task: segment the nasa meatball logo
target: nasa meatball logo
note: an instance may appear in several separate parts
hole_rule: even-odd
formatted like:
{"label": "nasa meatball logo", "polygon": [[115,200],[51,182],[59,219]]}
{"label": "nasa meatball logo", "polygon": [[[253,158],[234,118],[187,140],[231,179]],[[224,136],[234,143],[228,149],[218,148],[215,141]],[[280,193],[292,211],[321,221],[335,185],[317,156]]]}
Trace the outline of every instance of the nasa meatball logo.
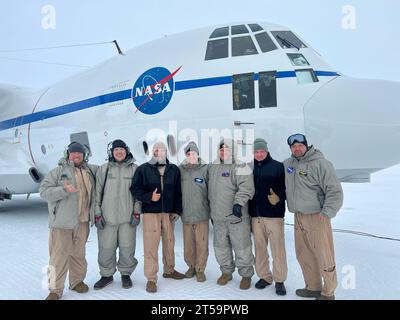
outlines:
{"label": "nasa meatball logo", "polygon": [[132,90],[132,97],[134,104],[137,108],[136,112],[140,111],[145,114],[151,115],[159,113],[167,107],[172,98],[174,90],[174,77],[181,68],[181,66],[172,73],[167,69],[162,67],[155,67],[144,72],[137,80]]}

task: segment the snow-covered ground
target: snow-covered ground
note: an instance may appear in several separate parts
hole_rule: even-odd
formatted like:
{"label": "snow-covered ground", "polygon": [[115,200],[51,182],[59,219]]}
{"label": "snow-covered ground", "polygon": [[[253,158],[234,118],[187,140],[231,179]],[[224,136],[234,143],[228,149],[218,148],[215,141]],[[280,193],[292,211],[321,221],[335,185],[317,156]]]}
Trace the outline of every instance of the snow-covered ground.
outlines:
{"label": "snow-covered ground", "polygon": [[[142,229],[139,225],[136,255],[140,263],[133,274],[134,287],[130,289],[122,289],[119,274],[114,277],[114,283],[101,291],[93,291],[93,285],[99,278],[97,262],[97,242],[96,229],[92,228],[87,247],[88,273],[85,281],[91,288],[88,294],[81,295],[66,289],[63,298],[70,299],[208,299],[300,299],[294,295],[295,290],[304,286],[301,271],[295,257],[294,247],[293,226],[287,225],[285,230],[289,272],[286,284],[288,295],[282,298],[276,295],[272,286],[263,290],[252,288],[248,290],[239,290],[240,276],[235,272],[233,281],[222,287],[216,284],[216,280],[220,274],[212,246],[212,233],[210,229],[210,255],[206,271],[207,281],[199,284],[194,278],[177,281],[161,278],[162,267],[160,263],[158,290],[157,294],[150,294],[145,291],[146,280],[143,273],[143,260]],[[27,200],[21,196],[0,204],[0,299],[44,299],[47,294],[45,274],[48,256],[47,204],[36,195]],[[345,233],[334,232],[339,286],[336,293],[337,299],[400,299],[400,242],[385,240]],[[399,200],[400,166],[396,166],[373,175],[371,184],[343,184],[345,196],[344,206],[332,223],[334,228],[366,232],[381,236],[400,238],[400,211]],[[182,225],[179,221],[176,227],[176,269],[183,272],[187,269],[183,259]],[[293,223],[293,214],[287,213],[286,223]],[[259,279],[254,275],[253,284]]]}

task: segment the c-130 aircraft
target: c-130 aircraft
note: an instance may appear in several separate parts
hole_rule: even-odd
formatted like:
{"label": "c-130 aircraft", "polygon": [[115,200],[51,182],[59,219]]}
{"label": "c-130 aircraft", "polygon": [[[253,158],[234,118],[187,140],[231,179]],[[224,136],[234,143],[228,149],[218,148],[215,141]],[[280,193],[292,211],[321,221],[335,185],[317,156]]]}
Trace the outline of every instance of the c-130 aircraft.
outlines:
{"label": "c-130 aircraft", "polygon": [[56,166],[66,147],[72,141],[78,141],[86,145],[91,156],[91,163],[104,163],[108,143],[117,138],[125,139],[139,163],[147,160],[152,143],[160,138],[155,132],[164,133],[163,138],[167,144],[170,157],[178,157],[188,140],[195,140],[199,145],[204,160],[213,161],[213,148],[209,141],[211,135],[221,137],[227,132],[232,135],[239,148],[251,150],[254,137],[262,137],[268,141],[270,151],[276,159],[283,160],[290,155],[286,140],[291,133],[300,132],[306,134],[308,141],[322,151],[334,165],[342,182],[368,182],[372,173],[400,163],[400,148],[395,148],[400,138],[400,83],[378,80],[356,79],[342,74],[329,65],[308,43],[286,27],[268,23],[244,22],[207,27],[158,39],[116,56],[98,65],[47,88],[38,91],[7,85],[0,85],[0,200],[11,199],[12,194],[29,194],[37,192],[40,181],[47,172]]}

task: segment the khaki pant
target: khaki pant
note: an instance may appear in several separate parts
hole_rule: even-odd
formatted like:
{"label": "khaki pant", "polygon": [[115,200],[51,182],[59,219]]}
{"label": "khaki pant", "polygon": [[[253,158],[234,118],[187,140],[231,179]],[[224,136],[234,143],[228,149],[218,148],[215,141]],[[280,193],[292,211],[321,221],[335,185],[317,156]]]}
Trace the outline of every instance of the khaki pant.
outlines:
{"label": "khaki pant", "polygon": [[297,259],[301,267],[307,289],[315,291],[322,291],[321,294],[328,296],[332,296],[337,286],[337,277],[335,265],[335,256],[334,251],[333,236],[330,219],[322,216],[318,213],[314,214],[307,214],[295,213],[295,246]]}
{"label": "khaki pant", "polygon": [[207,262],[209,252],[208,249],[208,243],[209,223],[208,221],[209,220],[195,224],[183,224],[184,251],[184,259],[188,267],[192,267],[198,272],[204,272]]}
{"label": "khaki pant", "polygon": [[[258,277],[265,280],[270,283],[274,282],[285,282],[287,278],[287,272],[288,272],[285,246],[284,227],[284,218],[274,218],[258,217],[256,218],[252,218],[252,226],[255,244],[255,259],[256,263],[255,266]],[[273,260],[273,272],[270,271],[268,248],[268,244],[269,244]]]}
{"label": "khaki pant", "polygon": [[162,250],[164,273],[169,274],[174,272],[175,263],[174,246],[175,242],[174,231],[174,223],[170,222],[169,214],[163,213],[158,213],[154,214],[148,213],[142,214],[143,220],[143,232],[144,254],[144,273],[148,281],[152,281],[157,282],[158,262],[158,249],[161,237],[162,239]]}
{"label": "khaki pant", "polygon": [[62,229],[54,228],[50,229],[49,242],[50,267],[49,272],[49,290],[61,297],[62,296],[67,273],[69,270],[69,282],[71,290],[80,282],[84,280],[87,270],[87,262],[85,258],[85,247],[89,233],[89,223],[85,223],[80,223],[78,228],[74,230],[68,229]]}

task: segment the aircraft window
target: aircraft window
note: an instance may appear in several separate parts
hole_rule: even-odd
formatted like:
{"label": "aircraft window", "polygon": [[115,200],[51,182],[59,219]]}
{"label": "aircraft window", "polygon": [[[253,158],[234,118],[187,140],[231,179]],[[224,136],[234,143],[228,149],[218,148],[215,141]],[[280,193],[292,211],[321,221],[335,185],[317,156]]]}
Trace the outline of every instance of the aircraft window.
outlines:
{"label": "aircraft window", "polygon": [[259,85],[259,94],[260,108],[277,107],[277,99],[276,76],[276,71],[269,72],[260,72],[258,81]]}
{"label": "aircraft window", "polygon": [[70,142],[78,142],[84,146],[87,150],[89,152],[89,156],[92,156],[89,140],[87,132],[81,132],[77,133],[74,133],[70,135]]}
{"label": "aircraft window", "polygon": [[296,54],[298,53],[292,54],[294,53],[289,53],[287,54],[292,64],[292,65],[297,66],[305,66],[309,65],[309,64],[305,57],[301,54]]}
{"label": "aircraft window", "polygon": [[249,32],[245,25],[234,25],[236,26],[231,26],[231,34],[234,35],[240,34],[249,33]]}
{"label": "aircraft window", "polygon": [[304,69],[300,70],[295,70],[298,84],[304,84],[309,83],[318,82],[318,79],[314,72],[314,70],[310,69]]}
{"label": "aircraft window", "polygon": [[273,31],[271,32],[278,42],[283,49],[294,48],[298,48],[298,49],[307,47],[301,40],[290,31]]}
{"label": "aircraft window", "polygon": [[255,107],[254,81],[254,73],[248,73],[246,74],[233,75],[233,110],[250,109]]}
{"label": "aircraft window", "polygon": [[261,32],[263,33],[256,34],[255,36],[262,51],[263,52],[269,52],[274,50],[277,49],[276,45],[268,35],[266,32]]}
{"label": "aircraft window", "polygon": [[263,30],[263,28],[258,24],[248,24],[248,25],[253,33],[254,32],[255,32]]}
{"label": "aircraft window", "polygon": [[228,57],[228,38],[223,38],[225,39],[212,40],[208,41],[206,55],[205,60],[210,60],[224,58]]}
{"label": "aircraft window", "polygon": [[36,183],[40,183],[43,179],[44,178],[38,171],[35,167],[31,167],[28,172],[29,172],[29,173],[31,177],[34,181]]}
{"label": "aircraft window", "polygon": [[242,56],[247,55],[258,54],[257,50],[250,36],[244,36],[242,37],[236,37],[232,38],[232,56]]}
{"label": "aircraft window", "polygon": [[174,136],[170,134],[167,136],[167,140],[168,148],[172,156],[175,156],[177,152],[177,150]]}
{"label": "aircraft window", "polygon": [[229,27],[221,27],[223,28],[218,28],[214,30],[210,37],[211,38],[224,37],[229,35]]}
{"label": "aircraft window", "polygon": [[143,144],[144,153],[147,155],[149,155],[149,149],[148,145],[146,141],[143,141],[142,145]]}

